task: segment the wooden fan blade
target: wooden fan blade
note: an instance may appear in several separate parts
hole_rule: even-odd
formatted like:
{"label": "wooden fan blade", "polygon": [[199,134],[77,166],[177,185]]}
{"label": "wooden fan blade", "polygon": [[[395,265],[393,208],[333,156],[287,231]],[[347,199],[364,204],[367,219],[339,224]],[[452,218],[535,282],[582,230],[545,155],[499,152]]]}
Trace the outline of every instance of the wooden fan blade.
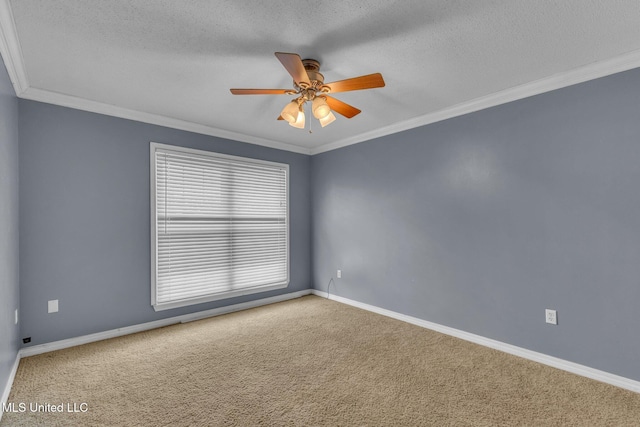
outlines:
{"label": "wooden fan blade", "polygon": [[358,109],[337,99],[330,96],[326,96],[327,103],[332,110],[342,115],[347,118],[351,118],[360,113],[362,111]]}
{"label": "wooden fan blade", "polygon": [[292,53],[275,52],[275,55],[280,61],[285,68],[293,78],[294,82],[299,85],[304,82],[306,85],[310,85],[309,78],[301,59],[299,55]]}
{"label": "wooden fan blade", "polygon": [[295,94],[295,92],[289,89],[230,89],[231,93],[235,95],[274,95]]}
{"label": "wooden fan blade", "polygon": [[350,91],[383,87],[386,85],[380,73],[372,74],[325,84],[331,88],[331,93],[343,92]]}

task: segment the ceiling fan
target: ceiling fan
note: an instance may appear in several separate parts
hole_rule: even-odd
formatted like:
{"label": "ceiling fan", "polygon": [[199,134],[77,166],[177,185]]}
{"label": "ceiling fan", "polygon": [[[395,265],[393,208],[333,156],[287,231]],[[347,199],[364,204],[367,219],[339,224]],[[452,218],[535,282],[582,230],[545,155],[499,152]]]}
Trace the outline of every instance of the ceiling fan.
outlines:
{"label": "ceiling fan", "polygon": [[312,59],[301,59],[299,55],[292,53],[275,52],[275,55],[293,78],[293,89],[229,89],[233,95],[298,95],[284,107],[278,120],[285,120],[293,127],[304,129],[305,125],[304,105],[307,101],[311,102],[313,115],[319,120],[322,128],[337,119],[332,110],[350,119],[362,111],[327,94],[349,91],[384,87],[385,83],[380,73],[366,75],[325,84],[323,75],[319,72],[320,68],[319,61]]}

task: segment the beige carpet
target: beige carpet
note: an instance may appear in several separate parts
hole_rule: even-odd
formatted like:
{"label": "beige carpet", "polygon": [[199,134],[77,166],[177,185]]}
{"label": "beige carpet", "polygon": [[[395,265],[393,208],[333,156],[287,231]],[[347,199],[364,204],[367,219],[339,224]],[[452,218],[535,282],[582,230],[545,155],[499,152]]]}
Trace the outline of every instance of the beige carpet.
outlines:
{"label": "beige carpet", "polygon": [[[22,359],[9,400],[27,405],[26,413],[4,413],[1,426],[217,426],[252,426],[256,425],[307,426],[467,425],[472,426],[519,425],[640,426],[640,395],[385,317],[314,296],[186,324],[173,326]],[[29,403],[58,405],[87,404],[85,413],[29,412]]]}

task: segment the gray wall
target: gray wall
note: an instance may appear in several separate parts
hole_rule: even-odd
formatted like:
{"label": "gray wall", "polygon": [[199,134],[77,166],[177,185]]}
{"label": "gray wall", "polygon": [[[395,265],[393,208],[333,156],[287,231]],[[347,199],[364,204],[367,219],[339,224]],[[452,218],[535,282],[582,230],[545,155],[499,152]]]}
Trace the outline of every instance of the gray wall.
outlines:
{"label": "gray wall", "polygon": [[[640,70],[634,70],[318,155],[312,158],[312,202],[314,287],[323,291],[338,267],[344,272],[331,293],[635,379],[640,381],[640,307]],[[544,323],[544,308],[558,309],[558,327]]]}
{"label": "gray wall", "polygon": [[[21,308],[23,315],[21,337],[32,336],[32,345],[93,333],[236,303],[311,288],[310,200],[309,187],[310,160],[308,156],[91,113],[20,99],[20,240]],[[153,310],[150,300],[149,145],[150,141],[183,146],[286,163],[290,164],[291,282],[286,289],[159,312]],[[47,314],[47,300],[59,299],[59,313]]]}
{"label": "gray wall", "polygon": [[0,117],[0,397],[4,391],[6,385],[19,348],[18,329],[14,322],[14,312],[19,305],[18,225],[18,101],[2,61],[0,61]]}

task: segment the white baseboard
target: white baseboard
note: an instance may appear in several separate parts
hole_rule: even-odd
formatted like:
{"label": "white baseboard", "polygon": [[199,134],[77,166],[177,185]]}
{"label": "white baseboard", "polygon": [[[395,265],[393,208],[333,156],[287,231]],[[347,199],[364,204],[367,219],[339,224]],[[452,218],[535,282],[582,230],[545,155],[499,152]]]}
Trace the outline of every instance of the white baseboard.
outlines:
{"label": "white baseboard", "polygon": [[8,401],[10,393],[17,371],[21,357],[19,352],[18,352],[11,371],[1,397],[0,402],[0,422],[3,414],[2,408]]}
{"label": "white baseboard", "polygon": [[[491,348],[576,374],[635,392],[640,393],[640,382],[558,358],[449,327],[346,298],[330,294],[329,299],[389,317]],[[49,343],[24,348],[19,351],[11,373],[4,390],[1,402],[6,404],[19,364],[20,358],[39,354],[152,329],[178,323],[183,323],[297,298],[311,294],[326,298],[328,293],[314,289],[295,292],[214,309],[131,326]],[[0,420],[2,415],[0,410]]]}
{"label": "white baseboard", "polygon": [[[635,392],[640,393],[640,382],[586,366],[509,344],[470,333],[385,309],[332,294],[328,298],[332,300],[379,314],[419,326],[461,339],[550,366],[559,369]],[[311,294],[327,298],[327,292],[313,289]]]}
{"label": "white baseboard", "polygon": [[130,334],[144,331],[180,323],[184,323],[197,320],[275,303],[297,298],[311,294],[312,291],[309,289],[237,304],[173,317],[150,322],[106,331],[28,347],[22,348],[19,352],[19,357],[26,357],[94,342]]}

